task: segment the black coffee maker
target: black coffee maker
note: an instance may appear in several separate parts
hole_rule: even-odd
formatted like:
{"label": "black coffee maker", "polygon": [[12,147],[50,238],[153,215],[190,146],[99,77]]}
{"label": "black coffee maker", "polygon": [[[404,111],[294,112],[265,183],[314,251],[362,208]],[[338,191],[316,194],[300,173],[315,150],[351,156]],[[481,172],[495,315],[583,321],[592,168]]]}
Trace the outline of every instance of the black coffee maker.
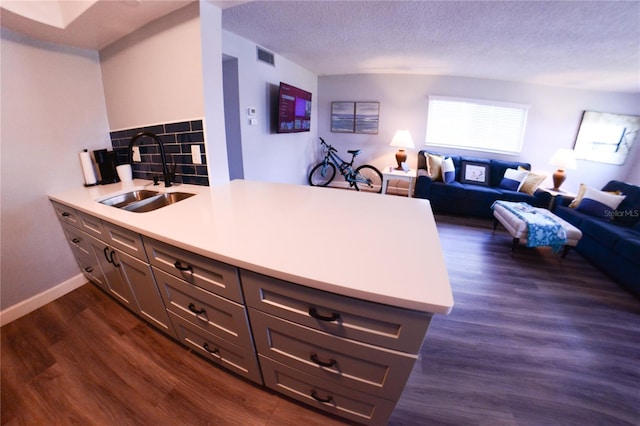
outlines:
{"label": "black coffee maker", "polygon": [[119,182],[116,168],[117,162],[115,153],[112,151],[108,151],[104,149],[93,151],[94,157],[98,165],[101,177],[100,184],[107,184]]}

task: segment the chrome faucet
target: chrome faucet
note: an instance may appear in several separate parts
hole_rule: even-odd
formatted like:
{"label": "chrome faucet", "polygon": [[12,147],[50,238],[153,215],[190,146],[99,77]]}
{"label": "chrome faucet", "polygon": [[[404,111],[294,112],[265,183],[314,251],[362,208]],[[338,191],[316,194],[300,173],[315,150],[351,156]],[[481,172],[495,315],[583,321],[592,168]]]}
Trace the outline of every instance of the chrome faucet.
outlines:
{"label": "chrome faucet", "polygon": [[170,173],[167,164],[164,147],[162,142],[160,138],[156,135],[152,133],[148,132],[140,132],[131,139],[129,143],[128,154],[129,152],[129,159],[128,163],[133,165],[132,157],[133,151],[133,147],[136,141],[142,137],[146,136],[152,138],[158,145],[160,150],[162,165],[163,179],[164,177],[165,187],[172,187],[172,173]]}

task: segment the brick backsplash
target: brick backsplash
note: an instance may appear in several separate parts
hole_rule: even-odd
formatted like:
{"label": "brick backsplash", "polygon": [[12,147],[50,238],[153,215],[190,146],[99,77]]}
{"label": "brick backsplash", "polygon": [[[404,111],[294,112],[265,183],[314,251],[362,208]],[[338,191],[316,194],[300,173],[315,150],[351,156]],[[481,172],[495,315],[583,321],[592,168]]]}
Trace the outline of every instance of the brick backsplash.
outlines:
{"label": "brick backsplash", "polygon": [[[176,176],[173,182],[209,186],[208,170],[206,162],[203,126],[202,120],[195,120],[155,125],[110,132],[111,142],[119,164],[124,164],[128,162],[128,146],[131,138],[142,131],[154,133],[162,140],[169,169],[173,170],[174,164]],[[136,145],[140,147],[142,162],[133,162],[133,174],[134,178],[146,179],[150,180],[157,176],[162,180],[162,165],[160,151],[158,145],[150,137],[143,137],[137,141]],[[202,164],[198,165],[193,164],[191,154],[191,145],[199,145],[202,155]]]}

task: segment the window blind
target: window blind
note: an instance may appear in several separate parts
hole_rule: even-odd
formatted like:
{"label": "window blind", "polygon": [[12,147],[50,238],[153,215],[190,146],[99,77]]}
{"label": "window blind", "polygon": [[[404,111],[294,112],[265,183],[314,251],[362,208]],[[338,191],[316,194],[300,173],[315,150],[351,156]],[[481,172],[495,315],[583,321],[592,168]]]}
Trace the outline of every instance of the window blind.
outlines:
{"label": "window blind", "polygon": [[430,145],[511,154],[520,154],[528,112],[528,105],[515,104],[481,100],[444,97],[435,97],[429,97],[427,123],[426,144]]}

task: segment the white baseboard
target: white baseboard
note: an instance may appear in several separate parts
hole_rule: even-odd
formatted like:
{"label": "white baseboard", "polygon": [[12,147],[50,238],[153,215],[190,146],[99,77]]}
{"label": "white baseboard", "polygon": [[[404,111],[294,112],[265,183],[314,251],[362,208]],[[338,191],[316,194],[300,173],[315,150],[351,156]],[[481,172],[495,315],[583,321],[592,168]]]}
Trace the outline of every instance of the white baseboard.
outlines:
{"label": "white baseboard", "polygon": [[3,310],[0,313],[0,326],[3,326],[45,305],[70,292],[80,287],[88,282],[87,278],[82,274],[77,275],[43,292]]}

